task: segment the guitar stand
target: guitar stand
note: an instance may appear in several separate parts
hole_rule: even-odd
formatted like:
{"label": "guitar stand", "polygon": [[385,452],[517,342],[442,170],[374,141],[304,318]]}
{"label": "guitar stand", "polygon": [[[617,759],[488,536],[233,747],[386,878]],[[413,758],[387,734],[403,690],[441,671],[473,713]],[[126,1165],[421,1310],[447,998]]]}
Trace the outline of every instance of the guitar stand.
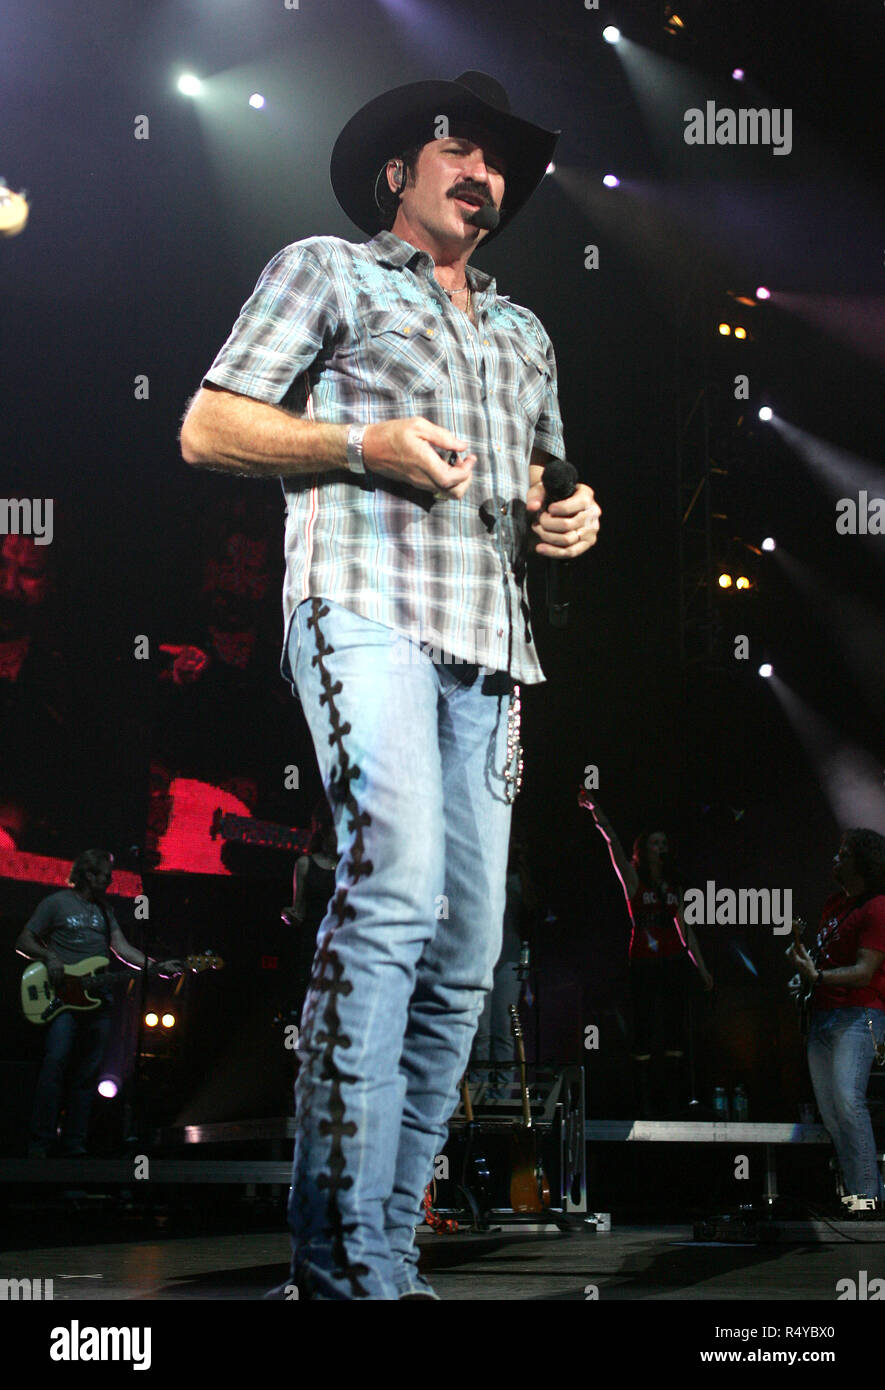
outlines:
{"label": "guitar stand", "polygon": [[[582,1228],[587,1213],[584,1093],[584,1069],[579,1066],[535,1066],[530,1068],[532,1127],[542,1144],[551,1190],[550,1204],[531,1211],[515,1210],[508,1204],[510,1139],[523,1116],[519,1085],[515,1079],[520,1064],[497,1063],[471,1067],[473,1079],[452,1116],[446,1150],[453,1170],[442,1189],[439,1211],[463,1221],[470,1231],[486,1234],[493,1228],[567,1232]],[[487,1097],[487,1081],[478,1078],[487,1072],[515,1078],[504,1082],[500,1090],[511,1093],[510,1098]],[[471,1149],[471,1134],[487,1160],[484,1185],[470,1180],[477,1175],[469,1164],[477,1149]],[[465,1152],[468,1163],[465,1180]]]}

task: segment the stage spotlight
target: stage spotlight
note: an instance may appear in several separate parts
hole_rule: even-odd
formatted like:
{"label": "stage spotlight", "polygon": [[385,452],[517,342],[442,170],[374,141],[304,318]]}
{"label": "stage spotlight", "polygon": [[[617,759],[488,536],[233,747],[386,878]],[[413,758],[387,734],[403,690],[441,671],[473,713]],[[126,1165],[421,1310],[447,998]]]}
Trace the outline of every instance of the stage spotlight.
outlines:
{"label": "stage spotlight", "polygon": [[740,590],[747,590],[751,588],[751,583],[748,577],[744,576],[739,576],[736,580],[736,588]]}
{"label": "stage spotlight", "polygon": [[761,544],[761,550],[768,552],[773,552],[776,548],[776,543],[775,539],[771,537],[766,537]]}
{"label": "stage spotlight", "polygon": [[672,35],[678,35],[685,32],[685,23],[681,16],[668,6],[665,13],[665,22],[664,27],[666,32]]}
{"label": "stage spotlight", "polygon": [[731,325],[725,322],[721,322],[718,326],[718,331],[721,336],[730,336],[732,330]]}
{"label": "stage spotlight", "polygon": [[759,667],[758,672],[759,676],[763,678],[770,678],[773,674],[773,667],[768,663],[764,663]]}
{"label": "stage spotlight", "polygon": [[720,588],[725,589],[732,587],[733,580],[731,575],[727,573],[721,573],[718,578],[718,583]]}
{"label": "stage spotlight", "polygon": [[158,1015],[154,1012],[150,1012],[145,1015],[144,1022],[148,1028],[155,1028],[158,1024],[159,1020]]}
{"label": "stage spotlight", "polygon": [[162,1015],[161,1021],[163,1027],[169,1029],[175,1026],[176,1020],[174,1014],[167,1012]]}
{"label": "stage spotlight", "polygon": [[260,93],[253,93],[249,99],[249,105],[255,109],[262,109],[265,105],[265,98]]}
{"label": "stage spotlight", "polygon": [[734,333],[735,338],[742,340],[747,338],[747,330],[741,326],[735,326]]}
{"label": "stage spotlight", "polygon": [[764,286],[758,286],[755,292],[758,300],[768,300],[771,296],[770,290]]}
{"label": "stage spotlight", "polygon": [[181,76],[178,80],[178,88],[181,93],[188,96],[197,96],[201,94],[202,90],[202,83],[194,74],[186,73]]}
{"label": "stage spotlight", "polygon": [[555,163],[551,161],[546,168],[545,173],[547,175],[551,175],[555,173],[556,167]]}
{"label": "stage spotlight", "polygon": [[731,77],[732,75],[733,80],[740,82],[744,80],[745,74],[744,70],[737,66],[732,72]]}
{"label": "stage spotlight", "polygon": [[117,1080],[111,1077],[105,1077],[98,1083],[98,1093],[103,1097],[108,1099],[113,1098],[117,1095],[119,1089]]}
{"label": "stage spotlight", "polygon": [[773,416],[773,412],[771,408],[767,406],[763,406],[758,413],[758,417],[761,421],[766,422],[770,421]]}
{"label": "stage spotlight", "polygon": [[614,188],[619,186],[620,181],[618,177],[612,174],[606,174],[603,178],[603,184],[609,188]]}
{"label": "stage spotlight", "polygon": [[621,32],[615,25],[608,25],[603,29],[602,34],[604,41],[610,44],[615,44],[619,42],[621,38]]}

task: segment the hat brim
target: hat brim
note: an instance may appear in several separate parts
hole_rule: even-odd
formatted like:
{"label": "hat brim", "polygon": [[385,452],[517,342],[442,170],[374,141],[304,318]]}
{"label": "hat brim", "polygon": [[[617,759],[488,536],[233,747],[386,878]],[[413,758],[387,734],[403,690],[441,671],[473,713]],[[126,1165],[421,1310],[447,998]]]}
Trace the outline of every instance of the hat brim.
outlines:
{"label": "hat brim", "polygon": [[338,136],[331,156],[330,175],[334,193],[343,210],[357,226],[372,236],[382,229],[382,216],[374,198],[375,180],[384,163],[412,146],[424,144],[437,136],[439,118],[445,116],[451,124],[474,124],[500,141],[500,153],[506,162],[505,187],[498,227],[483,238],[484,243],[500,233],[523,207],[544,176],[560,132],[550,131],[487,103],[459,82],[438,80],[406,84],[370,100],[353,115]]}

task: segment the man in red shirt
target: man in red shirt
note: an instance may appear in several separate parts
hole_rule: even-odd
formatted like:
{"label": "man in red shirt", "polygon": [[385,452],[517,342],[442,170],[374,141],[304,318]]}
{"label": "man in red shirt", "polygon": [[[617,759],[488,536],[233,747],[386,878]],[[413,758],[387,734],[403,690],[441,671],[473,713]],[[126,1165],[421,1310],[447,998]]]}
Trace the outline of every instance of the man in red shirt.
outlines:
{"label": "man in red shirt", "polygon": [[808,1045],[809,1068],[820,1114],[836,1150],[845,1190],[843,1202],[849,1214],[875,1214],[885,1198],[885,1187],[877,1164],[876,1146],[865,1096],[875,1049],[885,1038],[885,837],[867,828],[846,831],[834,860],[833,874],[841,888],[826,901],[812,956],[799,944],[790,951],[802,978],[814,985]]}

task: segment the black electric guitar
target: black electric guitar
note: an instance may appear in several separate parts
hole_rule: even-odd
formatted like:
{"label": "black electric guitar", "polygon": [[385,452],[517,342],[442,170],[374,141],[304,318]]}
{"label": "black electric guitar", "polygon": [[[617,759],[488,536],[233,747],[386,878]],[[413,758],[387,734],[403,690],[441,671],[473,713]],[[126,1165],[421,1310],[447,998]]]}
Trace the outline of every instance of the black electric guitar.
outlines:
{"label": "black electric guitar", "polygon": [[[798,1014],[801,1036],[807,1037],[810,1025],[811,1013],[811,1002],[815,987],[814,981],[808,980],[800,973],[795,978],[795,982],[791,982],[791,990]],[[808,925],[803,918],[794,918],[791,923],[794,944],[798,947],[803,945],[802,935]],[[823,943],[820,948],[814,945],[805,948],[816,968],[823,953]]]}
{"label": "black electric guitar", "polygon": [[463,1146],[458,1187],[471,1213],[473,1231],[484,1231],[489,1229],[487,1215],[492,1206],[491,1176],[487,1161],[482,1152],[480,1127],[474,1116],[468,1082],[465,1074],[461,1084],[461,1091],[466,1123],[461,1135],[461,1142]]}
{"label": "black electric guitar", "polygon": [[511,1170],[510,1197],[512,1211],[522,1213],[542,1213],[550,1207],[551,1193],[549,1183],[541,1165],[537,1131],[533,1126],[526,1076],[525,1053],[517,1006],[510,1005],[511,1027],[518,1054],[523,1114],[523,1123],[514,1126],[511,1136]]}
{"label": "black electric guitar", "polygon": [[[24,1015],[31,1023],[48,1024],[58,1014],[65,1011],[89,1012],[99,1008],[113,990],[131,982],[135,978],[126,972],[108,972],[109,957],[94,956],[64,967],[65,977],[62,988],[58,991],[53,988],[46,965],[41,961],[35,961],[24,970],[21,985],[21,1002]],[[199,955],[190,955],[183,960],[184,974],[223,969],[224,961],[212,951]],[[157,974],[158,962],[148,968],[149,977]]]}

